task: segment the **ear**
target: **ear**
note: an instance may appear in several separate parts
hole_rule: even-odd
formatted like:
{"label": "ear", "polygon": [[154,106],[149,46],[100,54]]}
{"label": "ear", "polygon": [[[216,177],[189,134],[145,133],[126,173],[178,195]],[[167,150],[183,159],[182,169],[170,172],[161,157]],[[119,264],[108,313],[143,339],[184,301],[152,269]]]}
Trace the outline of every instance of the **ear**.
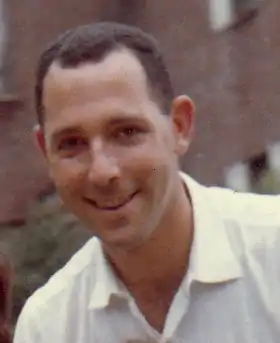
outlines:
{"label": "ear", "polygon": [[46,147],[46,143],[44,133],[42,127],[38,124],[33,127],[33,134],[35,142],[38,148],[45,158],[47,157]]}
{"label": "ear", "polygon": [[177,155],[180,156],[184,155],[187,151],[191,142],[193,136],[194,128],[194,115],[195,109],[194,105],[192,101],[187,95],[182,95],[175,98],[172,104],[171,118],[172,120],[173,132],[175,140],[175,145],[174,150]]}

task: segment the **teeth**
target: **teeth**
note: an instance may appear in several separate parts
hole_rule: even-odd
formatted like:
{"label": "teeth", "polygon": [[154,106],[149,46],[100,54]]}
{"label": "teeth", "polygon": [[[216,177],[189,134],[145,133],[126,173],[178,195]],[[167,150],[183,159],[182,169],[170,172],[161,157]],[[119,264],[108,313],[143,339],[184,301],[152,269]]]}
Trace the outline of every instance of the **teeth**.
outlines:
{"label": "teeth", "polygon": [[108,204],[110,205],[106,204],[105,206],[100,206],[99,204],[95,203],[97,208],[102,209],[116,209],[122,206],[128,202],[135,194],[135,193],[133,194],[125,200],[123,202],[116,204]]}
{"label": "teeth", "polygon": [[126,203],[129,199],[126,199],[126,200],[120,203],[114,204],[113,203],[111,204],[101,205],[97,203],[96,204],[97,207],[101,209],[106,209],[117,208],[121,206]]}
{"label": "teeth", "polygon": [[107,206],[98,206],[98,208],[103,209],[115,209],[122,206],[122,203],[121,205]]}
{"label": "teeth", "polygon": [[109,204],[103,205],[102,206],[98,204],[97,207],[100,208],[105,208],[103,209],[110,208],[116,208],[122,205],[124,203],[120,204],[113,204],[107,205]]}

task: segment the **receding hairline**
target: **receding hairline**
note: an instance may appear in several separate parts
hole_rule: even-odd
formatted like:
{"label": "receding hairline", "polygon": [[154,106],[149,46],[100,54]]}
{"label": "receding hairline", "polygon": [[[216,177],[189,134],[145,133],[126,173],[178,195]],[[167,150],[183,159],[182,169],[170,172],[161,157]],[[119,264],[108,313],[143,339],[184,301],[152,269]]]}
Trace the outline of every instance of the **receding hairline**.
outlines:
{"label": "receding hairline", "polygon": [[121,47],[127,49],[138,61],[143,68],[147,81],[148,88],[152,99],[161,109],[164,114],[168,114],[170,109],[170,105],[174,96],[174,91],[168,70],[164,61],[161,49],[157,40],[150,34],[141,30],[141,28],[129,25],[111,22],[97,22],[70,29],[61,34],[52,42],[48,46],[42,53],[40,57],[36,73],[35,95],[37,118],[39,124],[43,124],[44,118],[44,110],[42,101],[44,90],[44,80],[52,64],[61,61],[62,68],[76,68],[85,63],[91,63],[95,64],[117,50]]}
{"label": "receding hairline", "polygon": [[[103,55],[101,59],[96,61],[92,60],[82,61],[76,65],[70,66],[64,63],[59,57],[52,62],[49,67],[44,77],[42,84],[44,90],[45,88],[45,82],[49,75],[57,70],[76,70],[81,68],[86,67],[98,66],[99,64],[106,63],[106,59],[115,58],[119,55],[124,54],[133,60],[139,69],[143,77],[143,81],[145,84],[147,90],[147,94],[151,100],[157,105],[160,110],[162,110],[160,95],[156,91],[152,89],[147,73],[143,65],[137,55],[133,50],[126,46],[119,43],[115,48],[107,52]],[[44,100],[44,91],[43,92],[43,96],[42,100]],[[44,110],[43,113],[44,116]]]}
{"label": "receding hairline", "polygon": [[50,65],[45,75],[44,79],[46,78],[52,68],[69,69],[76,69],[87,66],[98,65],[104,63],[108,59],[121,54],[124,54],[132,58],[140,68],[147,82],[148,82],[148,76],[144,67],[137,55],[133,50],[126,46],[121,44],[119,44],[111,50],[107,52],[98,60],[93,60],[95,59],[90,60],[82,61],[78,63],[75,65],[71,65],[65,64],[61,58],[59,57],[53,60],[53,61]]}

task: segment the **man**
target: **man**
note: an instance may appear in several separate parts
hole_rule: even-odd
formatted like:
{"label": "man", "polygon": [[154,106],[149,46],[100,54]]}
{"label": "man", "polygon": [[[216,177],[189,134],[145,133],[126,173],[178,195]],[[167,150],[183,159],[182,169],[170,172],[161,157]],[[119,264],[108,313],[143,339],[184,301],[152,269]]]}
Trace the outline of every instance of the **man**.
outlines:
{"label": "man", "polygon": [[108,343],[145,342],[207,343],[244,342],[278,342],[280,338],[280,214],[278,197],[237,194],[229,190],[203,187],[179,170],[178,158],[186,153],[192,137],[194,106],[186,95],[174,96],[169,76],[157,44],[152,37],[135,28],[113,23],[98,23],[73,29],[61,36],[41,55],[37,74],[36,97],[39,126],[34,130],[37,142],[47,161],[51,176],[64,203],[92,232],[94,237],[58,272],[28,300],[19,318],[15,334],[15,343],[75,343],[104,342]]}

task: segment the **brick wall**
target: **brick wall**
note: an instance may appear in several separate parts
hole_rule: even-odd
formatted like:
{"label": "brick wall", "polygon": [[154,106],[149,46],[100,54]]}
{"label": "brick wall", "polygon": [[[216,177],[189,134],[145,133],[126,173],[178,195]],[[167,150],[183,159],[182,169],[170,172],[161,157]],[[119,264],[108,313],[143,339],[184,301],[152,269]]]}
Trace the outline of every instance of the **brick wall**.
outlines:
{"label": "brick wall", "polygon": [[216,33],[210,28],[209,19],[208,1],[202,0],[185,1],[179,0],[172,2],[167,0],[159,2],[153,1],[147,2],[138,19],[138,24],[157,36],[164,48],[177,92],[189,94],[194,100],[197,106],[196,127],[196,135],[191,150],[183,162],[184,168],[202,182],[212,184],[223,184],[223,176],[224,168],[234,162],[250,157],[263,151],[268,143],[280,138],[280,123],[278,94],[280,87],[280,40],[279,36],[280,26],[280,2],[276,0],[269,1],[266,6],[261,6],[258,15],[239,27],[224,32]]}
{"label": "brick wall", "polygon": [[11,102],[0,97],[0,142],[1,146],[0,155],[0,187],[1,191],[0,200],[0,222],[8,222],[19,223],[25,218],[29,205],[37,194],[49,187],[49,181],[44,162],[35,147],[32,137],[32,127],[35,122],[35,117],[33,103],[34,70],[38,56],[47,43],[61,32],[70,27],[96,20],[103,15],[101,0],[85,0],[81,1],[69,0],[56,1],[52,0],[29,0],[23,1],[9,0],[9,37],[10,41],[8,54],[9,64],[9,80],[14,98]]}

